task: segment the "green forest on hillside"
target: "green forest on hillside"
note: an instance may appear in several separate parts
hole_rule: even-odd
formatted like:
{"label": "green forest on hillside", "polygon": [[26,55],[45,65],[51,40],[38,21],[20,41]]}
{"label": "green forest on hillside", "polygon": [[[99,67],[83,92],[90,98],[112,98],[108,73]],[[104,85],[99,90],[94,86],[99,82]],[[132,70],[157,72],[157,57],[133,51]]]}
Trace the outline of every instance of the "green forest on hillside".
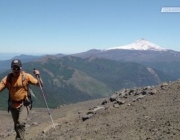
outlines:
{"label": "green forest on hillside", "polygon": [[[50,108],[54,108],[60,105],[78,102],[92,99],[110,96],[113,92],[124,88],[136,87],[159,84],[156,78],[152,76],[152,75],[145,66],[137,63],[127,62],[119,62],[111,60],[98,58],[89,58],[84,59],[77,57],[69,56],[58,58],[47,56],[36,61],[33,61],[23,64],[23,69],[27,72],[32,74],[33,69],[35,68],[39,70],[44,83],[43,90],[46,96]],[[31,86],[35,95],[38,97],[34,99],[33,107],[46,107],[40,90],[38,87]],[[0,109],[5,109],[7,105],[7,97],[8,93],[6,89],[0,97]],[[161,81],[166,81],[170,79],[170,77],[159,71],[156,71]],[[0,78],[6,75],[9,71],[0,74]]]}

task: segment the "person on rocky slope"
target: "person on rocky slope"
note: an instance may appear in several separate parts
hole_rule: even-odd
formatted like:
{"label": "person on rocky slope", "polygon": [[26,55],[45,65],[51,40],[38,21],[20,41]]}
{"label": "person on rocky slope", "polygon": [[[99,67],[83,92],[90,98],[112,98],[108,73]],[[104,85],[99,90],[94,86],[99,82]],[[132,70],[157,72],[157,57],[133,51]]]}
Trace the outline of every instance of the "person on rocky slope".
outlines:
{"label": "person on rocky slope", "polygon": [[43,85],[42,81],[40,77],[40,74],[38,70],[34,70],[33,72],[37,78],[38,76],[39,78],[39,80],[34,77],[30,74],[23,71],[22,68],[22,64],[20,60],[18,59],[14,59],[11,63],[11,68],[12,72],[10,73],[1,80],[0,85],[0,92],[1,92],[6,88],[7,88],[9,92],[8,107],[8,111],[10,111],[14,122],[14,128],[16,133],[16,137],[15,140],[25,140],[25,126],[26,122],[29,112],[31,104],[28,94],[28,85],[30,84],[39,86],[41,85],[42,86]]}

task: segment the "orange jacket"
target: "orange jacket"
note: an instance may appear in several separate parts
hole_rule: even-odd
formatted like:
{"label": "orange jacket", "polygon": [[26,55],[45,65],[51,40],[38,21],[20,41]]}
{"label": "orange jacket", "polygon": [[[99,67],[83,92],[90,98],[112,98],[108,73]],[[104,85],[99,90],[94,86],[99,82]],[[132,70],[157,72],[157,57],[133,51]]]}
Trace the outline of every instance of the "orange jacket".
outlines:
{"label": "orange jacket", "polygon": [[[3,78],[1,82],[0,83],[0,92],[6,88],[9,90],[10,98],[14,101],[21,101],[27,98],[27,88],[28,84],[38,85],[38,80],[31,75],[31,74],[23,72],[24,78],[25,76],[24,82],[22,79],[22,73],[17,77],[13,77],[13,75],[10,82],[8,82],[7,77],[7,76]],[[18,107],[22,104],[20,103],[14,102],[13,105],[14,107]]]}

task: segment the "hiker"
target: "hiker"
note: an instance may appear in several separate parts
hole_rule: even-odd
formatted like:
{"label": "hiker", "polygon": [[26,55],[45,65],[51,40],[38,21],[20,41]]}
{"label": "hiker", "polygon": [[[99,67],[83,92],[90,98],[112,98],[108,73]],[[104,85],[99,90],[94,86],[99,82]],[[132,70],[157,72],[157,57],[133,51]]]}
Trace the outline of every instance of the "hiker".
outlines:
{"label": "hiker", "polygon": [[[1,92],[6,88],[8,89],[9,93],[8,107],[8,111],[10,111],[13,119],[15,132],[16,132],[16,136],[15,140],[25,140],[25,126],[26,122],[29,112],[30,108],[29,107],[31,104],[30,100],[28,97],[28,85],[30,84],[39,86],[41,85],[42,86],[43,84],[41,79],[39,78],[40,80],[37,79],[30,74],[29,73],[25,73],[22,69],[22,64],[20,60],[18,59],[14,59],[11,63],[11,67],[12,73],[10,73],[6,76],[4,77],[0,83],[0,92]],[[36,77],[39,76],[40,78],[40,74],[38,70],[34,70],[33,72]]]}

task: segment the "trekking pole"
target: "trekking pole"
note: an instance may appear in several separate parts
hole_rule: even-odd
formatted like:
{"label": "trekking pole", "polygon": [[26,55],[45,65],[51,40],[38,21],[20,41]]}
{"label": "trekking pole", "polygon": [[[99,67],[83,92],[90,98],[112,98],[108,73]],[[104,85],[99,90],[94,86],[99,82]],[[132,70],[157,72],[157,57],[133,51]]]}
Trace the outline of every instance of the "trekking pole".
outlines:
{"label": "trekking pole", "polygon": [[[40,89],[44,99],[47,109],[49,115],[53,125],[53,128],[56,130],[54,122],[49,109],[46,99],[45,94],[41,85],[40,78],[39,74],[38,76],[37,74],[36,77],[38,81]],[[34,68],[34,70],[35,70],[35,69]]]}

